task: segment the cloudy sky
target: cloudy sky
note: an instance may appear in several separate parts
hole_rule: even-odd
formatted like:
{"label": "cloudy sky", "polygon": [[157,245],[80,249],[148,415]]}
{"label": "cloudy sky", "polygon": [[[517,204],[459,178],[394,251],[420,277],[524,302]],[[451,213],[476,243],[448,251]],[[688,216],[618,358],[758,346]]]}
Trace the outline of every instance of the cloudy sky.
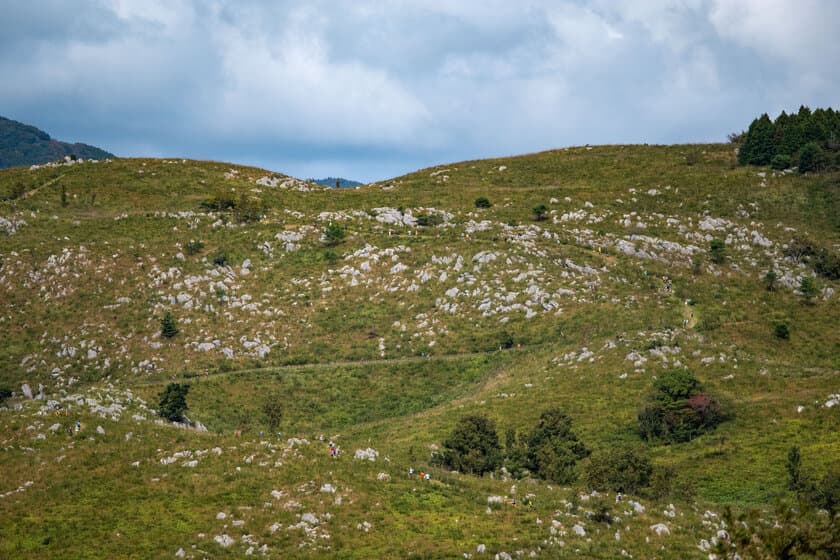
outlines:
{"label": "cloudy sky", "polygon": [[522,153],[571,145],[611,143],[682,143],[725,140],[727,133],[744,129],[756,115],[797,109],[801,105],[840,108],[840,0],[306,0],[16,0],[3,3],[0,20],[0,115],[41,127],[56,138],[95,144],[121,156],[191,157],[253,164],[302,177],[342,176],[366,181],[381,179],[438,163]]}

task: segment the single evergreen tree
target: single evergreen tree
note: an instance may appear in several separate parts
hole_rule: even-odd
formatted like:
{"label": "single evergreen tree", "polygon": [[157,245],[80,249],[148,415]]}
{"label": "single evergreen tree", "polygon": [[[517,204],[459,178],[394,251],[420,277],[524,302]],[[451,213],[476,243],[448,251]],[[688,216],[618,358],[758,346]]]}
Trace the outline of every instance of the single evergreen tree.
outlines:
{"label": "single evergreen tree", "polygon": [[774,154],[774,128],[773,123],[765,112],[751,124],[748,130],[746,138],[744,143],[739,150],[739,163],[743,164],[762,165],[769,165]]}
{"label": "single evergreen tree", "polygon": [[530,469],[541,477],[562,484],[570,483],[576,479],[576,462],[588,456],[590,452],[579,439],[572,429],[572,420],[562,409],[553,408],[543,412],[528,439],[528,460]]}
{"label": "single evergreen tree", "polygon": [[802,276],[800,280],[799,290],[805,302],[811,304],[818,293],[818,290],[813,278],[808,276]]}
{"label": "single evergreen tree", "polygon": [[713,239],[710,243],[709,255],[712,262],[718,264],[722,264],[725,260],[725,241],[718,239]]}
{"label": "single evergreen tree", "polygon": [[331,221],[325,228],[323,234],[323,239],[326,246],[334,246],[340,243],[345,238],[345,231],[342,226]]}
{"label": "single evergreen tree", "polygon": [[160,395],[159,404],[159,415],[168,420],[174,422],[183,420],[184,414],[188,409],[186,401],[186,397],[189,391],[189,384],[169,383]]}
{"label": "single evergreen tree", "polygon": [[495,470],[501,465],[502,453],[494,422],[486,417],[478,415],[469,415],[460,419],[450,435],[443,443],[444,448],[443,461],[448,467],[462,472],[481,475]]}
{"label": "single evergreen tree", "polygon": [[179,333],[179,329],[176,320],[168,309],[161,320],[161,336],[165,338],[172,338]]}

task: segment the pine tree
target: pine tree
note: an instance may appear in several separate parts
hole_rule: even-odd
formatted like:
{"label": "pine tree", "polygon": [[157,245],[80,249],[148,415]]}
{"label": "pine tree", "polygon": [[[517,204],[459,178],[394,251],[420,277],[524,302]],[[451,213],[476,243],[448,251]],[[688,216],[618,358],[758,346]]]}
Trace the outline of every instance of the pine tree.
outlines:
{"label": "pine tree", "polygon": [[187,410],[186,397],[189,391],[189,384],[169,383],[160,395],[159,406],[159,415],[168,420],[174,422],[183,420],[184,414]]}
{"label": "pine tree", "polygon": [[774,125],[766,113],[759,118],[753,121],[748,130],[745,141],[739,152],[739,163],[743,164],[762,165],[769,165],[774,154]]}
{"label": "pine tree", "polygon": [[170,311],[167,310],[161,320],[161,336],[165,338],[172,338],[178,334],[179,332],[176,319],[173,316]]}

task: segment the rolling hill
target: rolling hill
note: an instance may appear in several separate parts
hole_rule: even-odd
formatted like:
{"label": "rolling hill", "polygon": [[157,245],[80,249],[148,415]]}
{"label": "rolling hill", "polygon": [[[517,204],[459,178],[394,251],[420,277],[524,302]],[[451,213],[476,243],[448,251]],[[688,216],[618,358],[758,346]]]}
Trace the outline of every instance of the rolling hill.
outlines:
{"label": "rolling hill", "polygon": [[115,157],[113,155],[96,147],[80,143],[69,143],[52,139],[49,134],[33,126],[28,125],[6,118],[0,117],[0,169],[18,166],[26,166],[62,160],[66,157],[89,159],[103,159]]}
{"label": "rolling hill", "polygon": [[[716,542],[730,539],[724,511],[755,508],[773,520],[777,501],[792,501],[786,470],[789,449],[799,448],[804,468],[817,480],[840,462],[840,394],[839,281],[815,271],[817,255],[831,258],[840,252],[840,183],[835,173],[801,175],[738,165],[733,145],[578,147],[508,158],[451,163],[355,189],[331,189],[255,168],[208,161],[126,159],[0,171],[0,385],[12,393],[1,410],[0,556],[14,558],[158,557],[513,558],[707,558]],[[530,433],[542,410],[563,408],[592,455],[576,467],[582,475],[605,451],[629,446],[644,451],[660,474],[658,485],[618,501],[614,491],[593,492],[582,478],[568,485],[502,471],[482,477],[449,471],[434,459],[460,418],[475,413],[493,420],[502,439]],[[669,444],[639,439],[637,414],[656,379],[671,370],[689,371],[731,408],[730,420],[690,441]],[[188,383],[189,428],[164,421],[156,413],[160,393],[171,382]],[[162,337],[162,318],[169,311],[178,333]],[[279,426],[266,413],[268,403],[279,403]],[[808,299],[801,292],[804,277],[815,289]],[[409,468],[430,473],[430,481],[409,475]],[[332,223],[344,236],[324,237]]]}

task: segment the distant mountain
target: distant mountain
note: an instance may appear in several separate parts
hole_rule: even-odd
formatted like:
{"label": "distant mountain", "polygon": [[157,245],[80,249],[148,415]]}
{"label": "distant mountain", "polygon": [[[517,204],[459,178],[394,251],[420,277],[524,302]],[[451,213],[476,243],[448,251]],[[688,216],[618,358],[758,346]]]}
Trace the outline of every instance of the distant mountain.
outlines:
{"label": "distant mountain", "polygon": [[52,139],[49,134],[35,127],[5,118],[0,117],[0,169],[11,167],[45,163],[62,159],[66,156],[74,156],[86,159],[103,159],[115,156],[96,147],[80,143],[68,143]]}
{"label": "distant mountain", "polygon": [[363,183],[343,178],[328,177],[323,179],[310,179],[311,182],[324,186],[335,188],[336,186],[336,182],[339,181],[340,188],[350,188],[358,186],[365,184]]}

